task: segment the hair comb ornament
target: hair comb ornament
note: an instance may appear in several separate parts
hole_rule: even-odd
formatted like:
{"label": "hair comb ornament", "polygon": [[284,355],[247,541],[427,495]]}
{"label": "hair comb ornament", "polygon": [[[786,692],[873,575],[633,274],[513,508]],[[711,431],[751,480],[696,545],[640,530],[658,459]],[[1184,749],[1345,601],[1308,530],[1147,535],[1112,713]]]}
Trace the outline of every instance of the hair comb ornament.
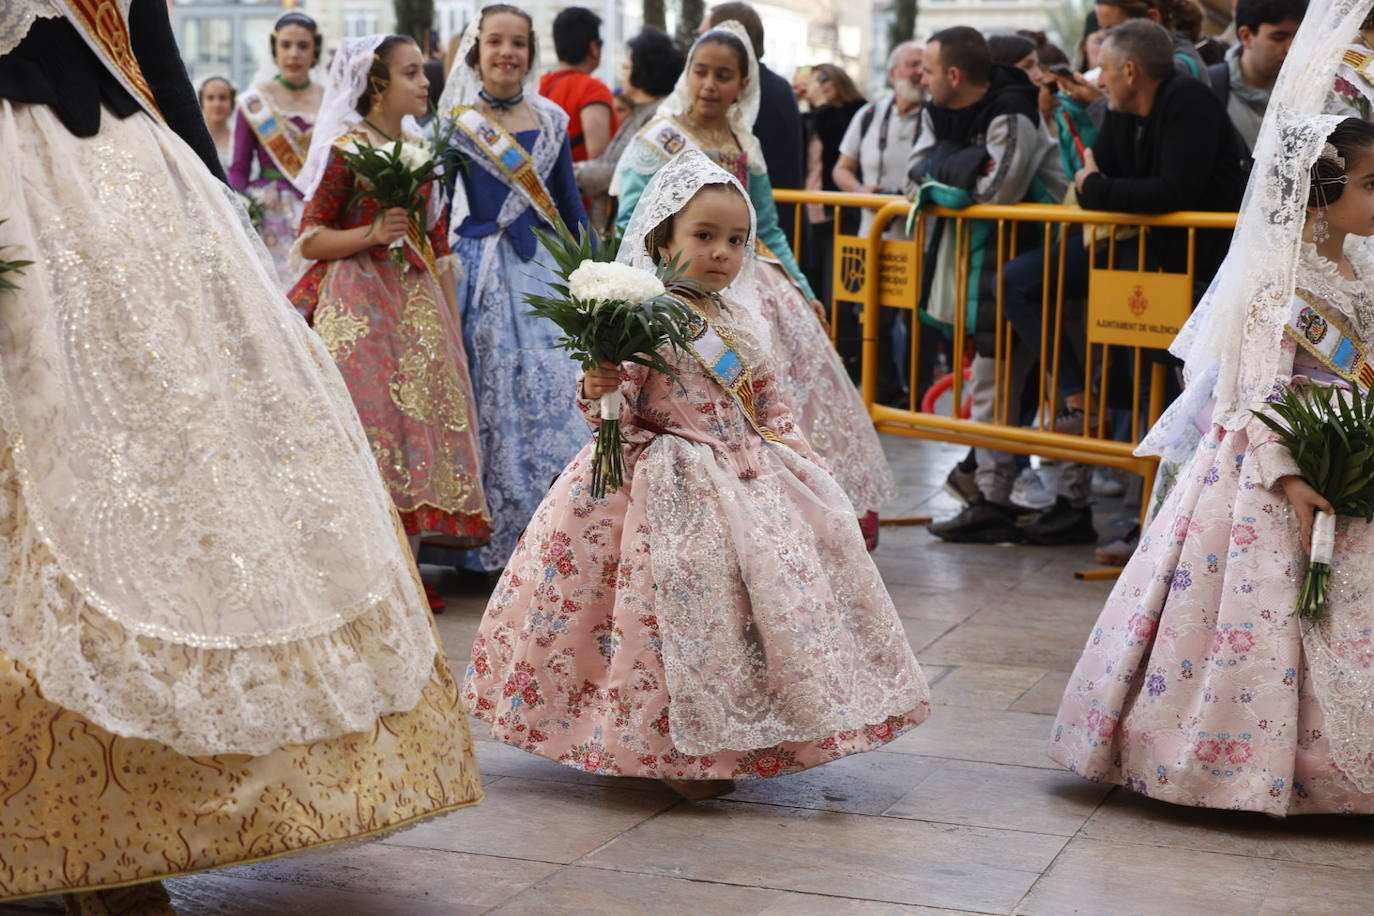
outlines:
{"label": "hair comb ornament", "polygon": [[1346,168],[1346,163],[1344,158],[1332,143],[1328,142],[1324,144],[1318,159],[1325,159],[1331,161],[1343,170]]}

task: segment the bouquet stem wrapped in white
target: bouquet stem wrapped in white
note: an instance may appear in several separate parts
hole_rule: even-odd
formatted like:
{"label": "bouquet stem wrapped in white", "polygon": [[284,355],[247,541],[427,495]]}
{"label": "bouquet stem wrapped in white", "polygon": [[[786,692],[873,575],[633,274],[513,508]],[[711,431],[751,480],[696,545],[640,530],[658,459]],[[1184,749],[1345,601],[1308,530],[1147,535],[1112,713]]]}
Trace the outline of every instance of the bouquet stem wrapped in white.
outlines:
{"label": "bouquet stem wrapped in white", "polygon": [[1254,415],[1278,435],[1278,440],[1289,450],[1308,484],[1333,505],[1335,514],[1318,511],[1314,519],[1309,564],[1293,614],[1305,619],[1318,620],[1324,616],[1333,558],[1336,514],[1374,519],[1374,391],[1367,398],[1346,390],[1327,386],[1310,386],[1300,390],[1286,389],[1280,399],[1268,405],[1275,418],[1259,411]]}
{"label": "bouquet stem wrapped in white", "polygon": [[[554,257],[562,283],[551,284],[554,296],[527,295],[528,315],[549,318],[565,333],[557,346],[567,350],[586,370],[607,364],[638,363],[675,378],[675,372],[657,350],[666,344],[678,349],[685,347],[687,328],[693,314],[681,297],[700,294],[701,286],[685,277],[676,258],[652,272],[610,261],[618,245],[613,243],[598,245],[590,231],[576,238],[566,225],[559,224],[554,235],[535,230],[541,243]],[[601,397],[598,407],[599,418],[590,492],[597,500],[619,489],[624,479],[624,441],[619,428],[624,397],[618,389]]]}

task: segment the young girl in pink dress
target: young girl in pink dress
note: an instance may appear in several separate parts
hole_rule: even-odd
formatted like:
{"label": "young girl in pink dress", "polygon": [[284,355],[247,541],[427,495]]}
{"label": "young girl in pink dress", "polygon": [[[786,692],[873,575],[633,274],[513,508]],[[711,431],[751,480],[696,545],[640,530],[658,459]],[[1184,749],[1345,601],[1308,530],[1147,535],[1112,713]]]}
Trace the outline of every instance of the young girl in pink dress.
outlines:
{"label": "young girl in pink dress", "polygon": [[[580,395],[591,400],[618,387],[626,404],[621,423],[628,442],[625,485],[599,501],[589,495],[591,444],[581,450],[540,504],[491,598],[473,649],[464,692],[469,708],[507,743],[590,773],[659,778],[691,798],[728,792],[730,780],[795,772],[881,745],[923,721],[929,712],[927,687],[844,494],[818,463],[778,394],[778,380],[748,328],[754,288],[754,213],[740,184],[698,151],[688,151],[661,168],[640,200],[619,258],[648,270],[665,255],[690,259],[689,274],[713,292],[688,303],[696,315],[691,352],[662,352],[678,372],[676,380],[636,365],[588,372]],[[591,423],[598,422],[590,400],[578,401]]]}
{"label": "young girl in pink dress", "polygon": [[[427,110],[428,88],[418,47],[410,37],[375,35],[344,39],[335,55],[319,124],[302,177],[310,193],[302,220],[302,233],[292,253],[293,263],[306,269],[289,296],[324,341],[347,383],[370,443],[414,549],[420,538],[452,547],[484,545],[490,529],[479,466],[475,408],[454,300],[455,259],[449,254],[446,223],[434,202],[434,181],[420,191],[431,204],[424,232],[418,219],[401,208],[382,210],[374,199],[356,197],[361,183],[338,149],[346,143],[390,149],[399,137],[423,160],[425,151],[412,118]],[[443,605],[431,588],[430,600],[437,610]]]}
{"label": "young girl in pink dress", "polygon": [[1189,390],[1151,435],[1162,444],[1187,429],[1178,419],[1195,413],[1209,420],[1207,431],[1127,566],[1095,627],[1063,697],[1049,750],[1051,757],[1078,774],[1178,804],[1259,811],[1273,815],[1374,812],[1374,641],[1374,528],[1362,519],[1339,517],[1325,619],[1315,622],[1292,616],[1308,561],[1314,511],[1331,512],[1331,505],[1304,480],[1292,456],[1255,414],[1286,388],[1332,385],[1368,394],[1368,345],[1374,342],[1374,245],[1374,124],[1331,116],[1294,117],[1285,112],[1261,139],[1252,184],[1228,261],[1196,317],[1202,330],[1188,353]]}
{"label": "young girl in pink dress", "polygon": [[779,368],[779,384],[799,426],[820,461],[850,499],[863,525],[870,548],[877,546],[879,509],[896,494],[895,480],[861,396],[848,375],[818,315],[825,313],[797,264],[778,218],[767,168],[758,139],[751,133],[761,102],[759,67],[748,33],[739,22],[727,19],[696,40],[689,52],[687,64],[670,96],[626,147],[612,180],[611,193],[618,196],[618,225],[625,227],[651,177],[670,160],[689,148],[702,151],[741,182],[758,214],[756,319],[761,343]]}

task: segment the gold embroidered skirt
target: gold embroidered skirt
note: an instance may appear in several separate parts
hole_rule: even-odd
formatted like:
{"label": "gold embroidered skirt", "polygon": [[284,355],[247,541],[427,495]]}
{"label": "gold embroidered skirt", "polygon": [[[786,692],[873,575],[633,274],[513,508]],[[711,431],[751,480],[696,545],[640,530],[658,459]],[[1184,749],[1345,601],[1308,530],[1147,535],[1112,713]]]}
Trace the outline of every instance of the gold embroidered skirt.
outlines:
{"label": "gold embroidered skirt", "polygon": [[16,663],[0,654],[0,899],[107,887],[265,859],[340,841],[367,839],[415,821],[478,802],[481,788],[467,723],[448,664],[439,654],[418,708],[382,717],[371,731],[279,750],[263,756],[186,757],[152,741],[120,738],[43,699],[31,677]]}

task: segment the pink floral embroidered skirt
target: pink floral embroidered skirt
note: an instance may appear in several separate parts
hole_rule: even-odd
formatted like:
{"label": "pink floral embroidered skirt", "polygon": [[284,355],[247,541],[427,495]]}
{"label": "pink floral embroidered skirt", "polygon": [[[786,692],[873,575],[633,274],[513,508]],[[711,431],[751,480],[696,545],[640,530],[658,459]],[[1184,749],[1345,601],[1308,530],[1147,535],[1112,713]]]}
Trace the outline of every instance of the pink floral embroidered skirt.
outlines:
{"label": "pink floral embroidered skirt", "polygon": [[1314,677],[1311,659],[1336,657],[1335,669],[1349,662],[1348,674],[1368,669],[1369,649],[1333,635],[1366,612],[1374,583],[1371,526],[1361,520],[1339,519],[1328,616],[1332,630],[1302,631],[1309,625],[1290,615],[1308,562],[1299,541],[1298,526],[1281,491],[1265,489],[1250,466],[1247,434],[1214,428],[1203,440],[1127,566],[1091,633],[1062,700],[1049,749],[1050,757],[1087,779],[1119,784],[1152,797],[1178,804],[1259,811],[1273,815],[1374,812],[1374,794],[1363,793],[1348,774],[1370,770],[1350,749],[1369,744],[1368,722],[1358,708],[1370,695],[1339,675]]}

